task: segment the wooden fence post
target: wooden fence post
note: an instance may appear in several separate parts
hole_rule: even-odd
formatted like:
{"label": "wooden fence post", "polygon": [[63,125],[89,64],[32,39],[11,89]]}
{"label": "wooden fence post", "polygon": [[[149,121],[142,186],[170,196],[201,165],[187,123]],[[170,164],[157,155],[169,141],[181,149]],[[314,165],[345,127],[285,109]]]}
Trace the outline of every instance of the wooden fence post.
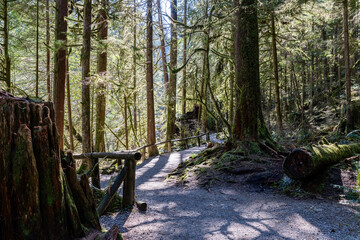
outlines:
{"label": "wooden fence post", "polygon": [[125,165],[127,168],[127,172],[124,180],[123,197],[123,206],[126,207],[132,207],[135,201],[135,177],[136,165],[136,161],[134,160],[125,160]]}
{"label": "wooden fence post", "polygon": [[188,144],[188,140],[185,140],[185,146],[187,150],[189,148]]}
{"label": "wooden fence post", "polygon": [[199,148],[201,145],[201,141],[200,137],[197,137],[197,141]]}
{"label": "wooden fence post", "polygon": [[208,131],[206,134],[206,141],[209,142],[210,140],[210,136]]}
{"label": "wooden fence post", "polygon": [[142,150],[142,159],[141,157],[143,163],[145,160],[146,151],[146,147],[145,146]]}
{"label": "wooden fence post", "polygon": [[171,142],[169,140],[168,145],[168,153],[171,153]]}

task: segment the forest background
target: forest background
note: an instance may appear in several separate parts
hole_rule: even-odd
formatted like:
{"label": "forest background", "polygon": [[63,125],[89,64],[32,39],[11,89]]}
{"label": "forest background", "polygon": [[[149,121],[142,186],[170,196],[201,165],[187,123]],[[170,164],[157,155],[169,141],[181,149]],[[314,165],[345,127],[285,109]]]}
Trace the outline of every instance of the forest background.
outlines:
{"label": "forest background", "polygon": [[[10,90],[16,95],[23,95],[33,99],[54,100],[55,54],[63,46],[56,35],[56,4],[67,4],[66,50],[68,58],[68,96],[65,106],[64,147],[81,153],[83,138],[90,139],[90,151],[96,150],[97,131],[103,131],[103,151],[116,151],[122,149],[131,149],[149,143],[148,126],[147,82],[146,73],[150,48],[153,61],[154,107],[156,141],[173,138],[174,130],[167,110],[175,105],[177,118],[199,106],[201,112],[197,131],[223,131],[226,136],[230,136],[234,118],[235,84],[234,53],[234,9],[232,1],[188,0],[171,3],[167,1],[93,1],[91,12],[91,42],[88,80],[90,105],[89,122],[90,136],[83,136],[82,113],[84,86],[84,48],[86,5],[89,1],[18,1],[2,0],[1,5],[1,29],[2,43],[1,69],[1,88]],[[279,141],[285,136],[293,136],[297,142],[304,143],[313,141],[315,135],[327,135],[335,129],[340,134],[348,130],[338,122],[356,118],[356,107],[359,96],[359,75],[360,71],[359,54],[360,43],[359,39],[360,3],[355,0],[273,1],[258,1],[258,11],[261,102],[266,124],[273,138]],[[320,110],[335,113],[336,123],[322,125],[316,124],[325,120],[317,114]],[[148,43],[149,4],[151,4],[153,37],[152,46]],[[105,53],[105,69],[99,71],[99,60]],[[346,114],[354,107],[351,119]],[[102,101],[107,104],[99,105],[97,101]],[[167,81],[171,85],[167,90]]]}

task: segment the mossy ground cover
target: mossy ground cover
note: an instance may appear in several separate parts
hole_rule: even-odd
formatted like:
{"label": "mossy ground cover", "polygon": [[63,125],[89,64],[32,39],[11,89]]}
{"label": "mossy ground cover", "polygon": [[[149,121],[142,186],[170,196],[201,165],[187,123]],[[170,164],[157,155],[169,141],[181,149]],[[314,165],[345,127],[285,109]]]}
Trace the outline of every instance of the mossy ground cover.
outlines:
{"label": "mossy ground cover", "polygon": [[222,144],[213,144],[211,146],[199,154],[190,158],[186,161],[180,164],[169,176],[169,178],[175,178],[180,184],[196,183],[202,186],[208,187],[218,183],[228,182],[226,183],[257,184],[271,186],[274,181],[280,180],[282,176],[281,165],[282,159],[272,157],[253,145],[246,144],[244,145],[235,147]]}

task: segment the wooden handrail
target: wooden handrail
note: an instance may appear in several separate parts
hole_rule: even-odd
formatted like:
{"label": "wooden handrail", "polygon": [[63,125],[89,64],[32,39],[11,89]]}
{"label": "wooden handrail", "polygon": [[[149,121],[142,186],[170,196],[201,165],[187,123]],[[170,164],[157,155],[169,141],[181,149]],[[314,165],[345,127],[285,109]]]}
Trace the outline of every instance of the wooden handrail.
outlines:
{"label": "wooden handrail", "polygon": [[134,160],[140,160],[141,158],[141,153],[136,151],[119,151],[117,152],[97,152],[85,153],[73,155],[74,159],[93,158],[108,158],[115,159]]}
{"label": "wooden handrail", "polygon": [[[102,201],[99,205],[97,210],[100,216],[105,211],[109,203],[120,186],[124,180],[123,199],[123,203],[124,207],[131,206],[135,203],[135,183],[136,161],[141,159],[145,159],[146,148],[148,147],[155,146],[168,143],[169,153],[171,150],[171,142],[186,141],[186,147],[187,145],[187,141],[196,138],[198,139],[198,144],[200,147],[200,137],[204,136],[209,134],[209,132],[195,136],[181,139],[174,139],[160,142],[153,144],[146,145],[133,150],[112,152],[95,152],[78,154],[74,154],[73,157],[74,159],[95,158],[100,158],[121,159],[125,160],[125,165],[121,172],[118,175],[113,185],[108,187],[108,191]],[[138,151],[142,150],[142,154]]]}
{"label": "wooden handrail", "polygon": [[150,144],[142,146],[133,150],[129,150],[132,151],[139,151],[143,149],[143,148],[152,147],[150,146],[155,146],[167,143],[171,142],[170,143],[176,142],[189,140],[197,138],[199,138],[208,134],[210,133],[208,132],[206,133],[204,133],[199,135],[186,138],[180,139],[176,139],[168,140],[160,142],[158,142],[154,144]]}

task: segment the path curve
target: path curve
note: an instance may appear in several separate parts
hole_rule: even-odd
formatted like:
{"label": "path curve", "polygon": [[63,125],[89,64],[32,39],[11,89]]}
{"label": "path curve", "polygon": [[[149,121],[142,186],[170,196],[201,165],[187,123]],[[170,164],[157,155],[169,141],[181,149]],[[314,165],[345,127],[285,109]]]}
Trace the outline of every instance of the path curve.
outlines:
{"label": "path curve", "polygon": [[[146,213],[142,213],[135,209],[130,212],[118,213],[101,217],[102,226],[109,229],[113,224],[117,224],[126,239],[180,239],[212,239],[216,240],[227,239],[338,239],[360,240],[360,213],[353,208],[336,203],[332,201],[313,199],[300,200],[269,192],[262,192],[246,190],[241,186],[235,184],[211,188],[210,191],[197,187],[186,188],[164,180],[169,173],[188,157],[201,151],[205,147],[197,147],[190,149],[154,157],[147,160],[137,168],[136,177],[136,198],[148,204],[148,209]],[[107,179],[103,179],[103,185]]]}

